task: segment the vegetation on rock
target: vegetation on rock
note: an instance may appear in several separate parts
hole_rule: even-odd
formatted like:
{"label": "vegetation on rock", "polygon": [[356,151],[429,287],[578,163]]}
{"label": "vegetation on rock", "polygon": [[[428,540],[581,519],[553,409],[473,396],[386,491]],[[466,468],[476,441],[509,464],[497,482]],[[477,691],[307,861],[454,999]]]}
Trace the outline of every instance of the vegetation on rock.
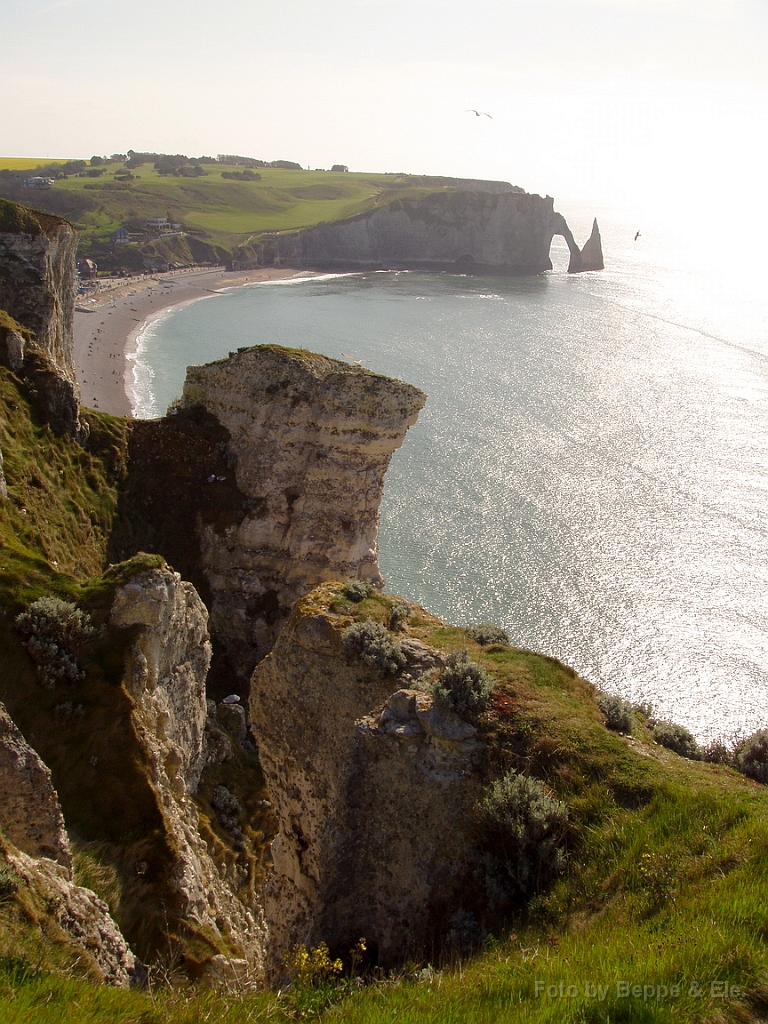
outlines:
{"label": "vegetation on rock", "polygon": [[345,632],[343,638],[344,647],[357,655],[367,664],[386,675],[394,675],[405,666],[406,660],[397,641],[392,640],[388,631],[382,624],[369,619],[365,621],[352,624]]}
{"label": "vegetation on rock", "polygon": [[484,668],[470,659],[466,649],[449,654],[445,668],[432,686],[432,693],[435,703],[440,707],[449,710],[462,717],[473,717],[484,710],[494,686],[494,680]]}

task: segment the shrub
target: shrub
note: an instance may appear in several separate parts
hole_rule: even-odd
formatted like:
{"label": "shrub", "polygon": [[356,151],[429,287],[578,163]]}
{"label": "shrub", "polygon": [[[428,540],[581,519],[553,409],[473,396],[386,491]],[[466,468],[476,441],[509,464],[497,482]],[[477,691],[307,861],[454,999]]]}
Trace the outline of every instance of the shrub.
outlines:
{"label": "shrub", "polygon": [[370,620],[355,623],[348,628],[343,635],[343,644],[346,649],[358,655],[363,661],[383,674],[395,675],[407,662],[398,642],[392,640],[385,626]]}
{"label": "shrub", "polygon": [[397,632],[403,629],[406,621],[412,612],[410,608],[405,602],[396,602],[391,606],[389,626],[393,632]]}
{"label": "shrub", "polygon": [[51,690],[60,682],[76,682],[83,678],[84,674],[76,662],[75,653],[78,646],[95,635],[88,615],[72,603],[50,596],[45,596],[36,601],[16,617],[15,625],[30,656],[35,663],[42,684]]}
{"label": "shrub", "polygon": [[683,757],[693,760],[701,760],[702,755],[700,747],[691,733],[685,727],[666,721],[659,721],[652,727],[652,734],[656,742]]}
{"label": "shrub", "polygon": [[356,580],[347,584],[344,589],[344,595],[351,601],[355,603],[359,603],[366,599],[370,594],[372,590],[372,585],[368,582],[360,580]]}
{"label": "shrub", "polygon": [[710,742],[702,752],[702,760],[709,763],[724,765],[734,767],[735,765],[735,751],[733,745],[729,745],[721,739]]}
{"label": "shrub", "polygon": [[484,709],[494,685],[492,677],[478,664],[470,660],[466,649],[449,655],[444,670],[432,687],[433,700],[438,707],[449,710],[463,717],[476,715]]}
{"label": "shrub", "polygon": [[539,888],[552,877],[563,870],[565,861],[563,847],[568,819],[566,806],[555,797],[541,781],[511,771],[492,784],[480,806],[480,819],[481,827],[497,856],[495,873],[498,886],[500,873],[507,886],[527,895]]}
{"label": "shrub", "polygon": [[466,627],[466,633],[469,638],[480,645],[487,646],[493,644],[499,644],[508,645],[510,641],[507,632],[497,625],[489,623],[483,623],[479,624],[473,624]]}
{"label": "shrub", "polygon": [[305,945],[296,945],[287,953],[283,954],[283,961],[290,977],[292,984],[301,988],[323,986],[331,982],[341,974],[343,965],[340,959],[331,959],[327,943],[322,942],[316,947],[308,949]]}
{"label": "shrub", "polygon": [[634,718],[633,711],[631,705],[617,696],[599,692],[596,699],[598,705],[606,720],[607,729],[621,733],[631,734]]}
{"label": "shrub", "polygon": [[768,729],[762,729],[753,733],[738,744],[735,751],[735,765],[737,769],[750,778],[764,784],[768,784]]}

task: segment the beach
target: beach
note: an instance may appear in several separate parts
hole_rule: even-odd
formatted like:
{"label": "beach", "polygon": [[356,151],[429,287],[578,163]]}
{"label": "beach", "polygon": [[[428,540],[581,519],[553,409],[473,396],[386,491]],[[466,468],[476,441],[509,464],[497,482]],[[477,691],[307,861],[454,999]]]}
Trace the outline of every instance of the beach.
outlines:
{"label": "beach", "polygon": [[200,299],[228,288],[313,274],[284,267],[273,267],[244,272],[226,271],[221,267],[187,269],[129,278],[100,279],[86,293],[77,297],[74,319],[74,355],[82,406],[115,415],[130,416],[132,412],[126,377],[131,365],[127,358],[144,326],[163,310]]}

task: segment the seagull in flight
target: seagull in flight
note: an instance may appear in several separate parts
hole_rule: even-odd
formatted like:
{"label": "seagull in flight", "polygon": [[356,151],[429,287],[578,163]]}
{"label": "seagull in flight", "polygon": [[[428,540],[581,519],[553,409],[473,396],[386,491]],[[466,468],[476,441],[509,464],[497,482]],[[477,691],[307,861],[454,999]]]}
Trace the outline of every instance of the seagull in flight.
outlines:
{"label": "seagull in flight", "polygon": [[634,238],[635,242],[640,236],[640,231],[638,230]]}
{"label": "seagull in flight", "polygon": [[488,114],[489,113],[483,111],[479,111],[473,108],[469,108],[464,112],[473,112],[477,116],[485,116],[493,119],[492,115]]}
{"label": "seagull in flight", "polygon": [[345,353],[340,354],[351,363],[357,366],[361,366],[365,363],[370,361],[357,359]]}

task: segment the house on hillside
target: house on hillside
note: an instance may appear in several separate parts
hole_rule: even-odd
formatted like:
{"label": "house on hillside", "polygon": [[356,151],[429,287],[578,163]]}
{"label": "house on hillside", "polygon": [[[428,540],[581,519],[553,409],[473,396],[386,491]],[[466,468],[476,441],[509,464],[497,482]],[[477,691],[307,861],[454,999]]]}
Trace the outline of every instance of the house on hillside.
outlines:
{"label": "house on hillside", "polygon": [[147,229],[158,231],[170,230],[170,225],[167,217],[152,217],[146,219],[145,224]]}
{"label": "house on hillside", "polygon": [[334,164],[331,169],[332,172],[348,172],[349,170],[348,165],[339,164]]}
{"label": "house on hillside", "polygon": [[130,237],[126,228],[119,228],[110,235],[110,240],[112,244],[130,244]]}
{"label": "house on hillside", "polygon": [[48,177],[37,176],[22,180],[23,187],[33,189],[48,188],[52,187],[54,183],[54,179]]}

